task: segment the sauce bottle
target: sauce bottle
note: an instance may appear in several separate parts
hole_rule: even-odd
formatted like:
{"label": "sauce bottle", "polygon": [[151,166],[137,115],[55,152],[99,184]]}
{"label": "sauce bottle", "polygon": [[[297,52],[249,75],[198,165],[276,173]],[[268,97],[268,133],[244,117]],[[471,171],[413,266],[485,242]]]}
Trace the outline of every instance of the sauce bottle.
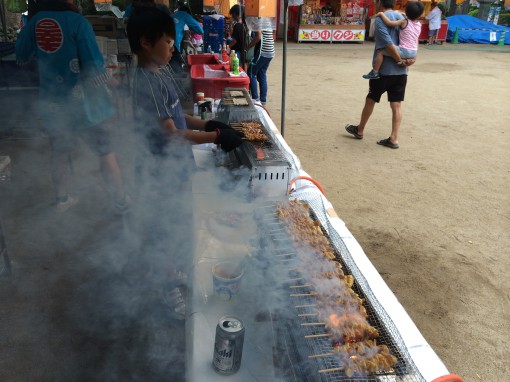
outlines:
{"label": "sauce bottle", "polygon": [[236,54],[235,56],[234,54],[234,58],[232,60],[232,71],[234,75],[238,75],[239,73],[239,59]]}

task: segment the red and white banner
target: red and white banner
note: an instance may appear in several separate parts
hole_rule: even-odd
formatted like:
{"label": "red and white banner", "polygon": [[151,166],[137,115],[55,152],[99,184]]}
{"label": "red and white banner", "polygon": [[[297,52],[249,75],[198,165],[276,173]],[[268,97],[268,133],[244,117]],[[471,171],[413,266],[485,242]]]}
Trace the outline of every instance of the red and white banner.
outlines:
{"label": "red and white banner", "polygon": [[365,29],[317,29],[299,28],[298,41],[314,42],[339,42],[344,41],[363,42],[365,38]]}
{"label": "red and white banner", "polygon": [[323,41],[330,42],[332,34],[330,29],[301,29],[300,27],[299,32],[299,41],[315,41],[319,42]]}
{"label": "red and white banner", "polygon": [[336,29],[332,30],[332,40],[333,42],[340,41],[352,41],[357,42],[364,41],[365,37],[365,30],[361,30],[357,29],[353,30],[349,29]]}

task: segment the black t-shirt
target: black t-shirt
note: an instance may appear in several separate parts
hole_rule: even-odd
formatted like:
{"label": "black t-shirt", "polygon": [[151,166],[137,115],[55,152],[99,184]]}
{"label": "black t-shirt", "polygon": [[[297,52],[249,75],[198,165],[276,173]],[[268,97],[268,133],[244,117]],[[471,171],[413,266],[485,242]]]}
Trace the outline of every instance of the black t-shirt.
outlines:
{"label": "black t-shirt", "polygon": [[246,33],[242,23],[237,21],[234,25],[232,35],[232,39],[236,40],[236,44],[230,48],[238,52],[243,52],[245,48],[245,33]]}

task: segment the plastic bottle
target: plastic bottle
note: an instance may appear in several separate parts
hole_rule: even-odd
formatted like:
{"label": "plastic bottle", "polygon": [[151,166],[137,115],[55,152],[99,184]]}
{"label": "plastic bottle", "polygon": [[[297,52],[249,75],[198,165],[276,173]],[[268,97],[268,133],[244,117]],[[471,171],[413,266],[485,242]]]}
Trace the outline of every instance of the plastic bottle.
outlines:
{"label": "plastic bottle", "polygon": [[232,73],[233,69],[233,60],[235,56],[236,58],[235,50],[231,50],[230,55],[230,70]]}
{"label": "plastic bottle", "polygon": [[232,60],[232,71],[234,75],[238,75],[239,73],[239,59],[236,54],[235,56],[234,54],[234,58]]}
{"label": "plastic bottle", "polygon": [[214,53],[212,51],[211,45],[208,45],[208,51],[206,51],[210,54]]}
{"label": "plastic bottle", "polygon": [[227,51],[226,44],[224,44],[222,49],[221,52],[221,59],[223,63],[225,63],[229,62],[229,54],[228,56]]}

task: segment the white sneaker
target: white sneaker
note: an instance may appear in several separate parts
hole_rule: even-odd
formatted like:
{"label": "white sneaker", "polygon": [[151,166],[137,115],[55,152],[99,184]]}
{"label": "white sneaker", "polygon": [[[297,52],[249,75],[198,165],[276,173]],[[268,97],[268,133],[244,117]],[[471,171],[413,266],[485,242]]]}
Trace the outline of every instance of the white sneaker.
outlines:
{"label": "white sneaker", "polygon": [[61,213],[66,211],[71,207],[78,203],[79,199],[78,196],[74,196],[68,195],[67,200],[63,202],[57,202],[56,207],[56,211]]}

